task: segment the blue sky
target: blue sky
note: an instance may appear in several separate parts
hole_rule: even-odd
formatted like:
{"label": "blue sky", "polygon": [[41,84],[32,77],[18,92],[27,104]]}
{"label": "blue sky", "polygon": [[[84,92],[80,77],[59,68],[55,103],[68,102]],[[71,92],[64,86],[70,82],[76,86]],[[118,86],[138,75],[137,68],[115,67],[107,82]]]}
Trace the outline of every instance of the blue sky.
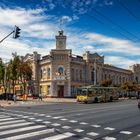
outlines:
{"label": "blue sky", "polygon": [[11,53],[16,52],[20,55],[24,55],[27,53],[31,53],[34,51],[38,51],[42,56],[48,54],[50,50],[55,48],[55,36],[60,28],[60,19],[63,19],[62,27],[65,32],[67,36],[67,48],[73,50],[73,54],[82,55],[86,51],[96,52],[100,54],[105,56],[105,63],[113,65],[124,68],[128,68],[129,66],[140,62],[140,0],[0,0],[0,40],[13,30],[15,24],[21,28],[21,37],[15,40],[12,36],[8,38],[0,44],[0,56],[7,62],[11,57]]}

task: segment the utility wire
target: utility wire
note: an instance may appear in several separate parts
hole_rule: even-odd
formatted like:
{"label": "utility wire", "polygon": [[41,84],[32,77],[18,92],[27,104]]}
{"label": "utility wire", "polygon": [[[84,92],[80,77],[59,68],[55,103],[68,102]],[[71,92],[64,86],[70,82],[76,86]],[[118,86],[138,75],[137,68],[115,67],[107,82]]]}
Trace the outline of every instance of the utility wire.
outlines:
{"label": "utility wire", "polygon": [[[128,34],[134,37],[135,38],[137,38],[137,36],[133,35],[133,34],[122,27],[116,23],[113,22],[112,19],[111,19],[100,12],[95,9],[92,8],[93,11],[97,13],[97,14],[101,16],[107,20],[112,24],[118,27],[122,30],[126,32]],[[108,26],[111,30],[117,33],[118,33],[126,39],[130,40],[134,42],[137,42],[139,40],[140,40],[140,39],[139,39],[135,40],[127,36],[125,36],[127,35],[117,30],[110,26]],[[103,25],[105,23],[94,16],[90,14],[86,13],[84,14],[86,15],[94,20],[95,20],[99,23]],[[70,8],[69,6],[70,2],[71,4],[73,0],[67,0],[69,1],[66,0],[65,1],[67,5],[67,6],[65,7]],[[76,9],[76,6],[75,7]]]}
{"label": "utility wire", "polygon": [[[119,34],[124,37],[124,38],[132,41],[135,42],[135,40],[131,39],[133,38],[128,37],[124,34],[114,28],[110,26],[107,27],[111,28],[109,29]],[[85,15],[91,18],[93,19],[91,20],[95,20],[99,23],[103,25],[105,25],[104,22],[103,22],[95,17],[96,16],[91,15],[86,13]],[[106,26],[107,26],[107,25],[106,24]]]}
{"label": "utility wire", "polygon": [[[140,22],[140,18],[135,15],[126,5],[119,0],[116,1],[128,12],[128,13],[138,21]],[[140,1],[140,0],[139,0],[139,1]]]}
{"label": "utility wire", "polygon": [[140,39],[140,38],[136,38],[138,37],[136,36],[124,28],[118,24],[114,22],[112,22],[114,21],[102,13],[96,10],[97,9],[92,9],[93,11],[107,20],[112,24],[119,28],[123,31],[137,39],[137,40],[134,41],[139,41]]}

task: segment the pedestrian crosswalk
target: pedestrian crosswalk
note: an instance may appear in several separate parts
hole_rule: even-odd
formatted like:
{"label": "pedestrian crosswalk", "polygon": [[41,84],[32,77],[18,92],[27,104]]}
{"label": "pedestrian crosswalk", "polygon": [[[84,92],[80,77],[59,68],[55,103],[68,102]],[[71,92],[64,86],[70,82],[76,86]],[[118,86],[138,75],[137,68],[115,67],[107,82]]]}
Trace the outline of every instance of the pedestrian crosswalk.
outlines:
{"label": "pedestrian crosswalk", "polygon": [[[114,138],[114,132],[118,128],[108,126],[104,126],[97,124],[90,124],[90,123],[83,120],[83,121],[77,120],[79,119],[74,119],[62,116],[52,116],[44,114],[35,114],[34,112],[34,115],[28,112],[26,114],[24,111],[23,115],[21,112],[17,113],[15,113],[6,111],[4,112],[0,112],[0,140],[90,140],[98,138],[98,137],[103,140],[116,140],[120,137],[122,136],[126,138],[134,134],[133,132],[127,130],[117,131]],[[139,132],[138,134],[135,134],[136,140],[140,138]],[[118,138],[115,137],[119,136],[118,137]]]}
{"label": "pedestrian crosswalk", "polygon": [[0,115],[0,140],[14,140],[29,139],[36,140],[40,139],[45,140],[61,140],[67,138],[68,138],[75,135],[75,134],[69,132],[65,132],[60,134],[55,131],[55,128],[49,128],[45,125],[41,124],[37,124],[34,122],[29,121],[15,117],[6,115]]}

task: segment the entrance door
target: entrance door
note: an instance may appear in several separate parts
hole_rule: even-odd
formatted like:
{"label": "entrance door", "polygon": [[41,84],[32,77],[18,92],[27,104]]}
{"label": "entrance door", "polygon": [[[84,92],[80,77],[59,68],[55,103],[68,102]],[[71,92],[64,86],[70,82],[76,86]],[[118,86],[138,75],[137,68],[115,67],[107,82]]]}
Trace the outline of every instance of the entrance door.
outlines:
{"label": "entrance door", "polygon": [[58,97],[60,98],[64,97],[64,86],[58,86]]}

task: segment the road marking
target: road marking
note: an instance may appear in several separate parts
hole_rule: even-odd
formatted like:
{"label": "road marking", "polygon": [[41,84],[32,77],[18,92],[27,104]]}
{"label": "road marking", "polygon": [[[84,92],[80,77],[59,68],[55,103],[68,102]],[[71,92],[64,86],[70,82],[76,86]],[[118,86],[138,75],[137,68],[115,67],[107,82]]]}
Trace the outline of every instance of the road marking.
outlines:
{"label": "road marking", "polygon": [[49,115],[48,115],[45,117],[53,117]]}
{"label": "road marking", "polygon": [[19,114],[15,116],[21,117],[24,116]]}
{"label": "road marking", "polygon": [[[24,139],[26,138],[27,140],[27,138],[36,136],[49,133],[53,133],[54,131],[54,129],[48,129],[46,130],[36,131],[34,132],[23,134],[10,137],[4,138],[4,139],[5,140],[20,140],[21,138]],[[1,139],[0,140],[3,140],[3,139]]]}
{"label": "road marking", "polygon": [[53,117],[53,119],[59,119],[65,117],[63,116],[56,116],[58,117]]}
{"label": "road marking", "polygon": [[46,138],[40,139],[43,140],[60,140],[74,136],[75,134],[69,132],[65,132],[67,133],[60,134]]}
{"label": "road marking", "polygon": [[12,117],[10,116],[0,115],[0,119]]}
{"label": "road marking", "polygon": [[120,133],[124,134],[128,134],[129,135],[133,133],[129,131],[120,131]]}
{"label": "road marking", "polygon": [[10,125],[2,126],[1,125],[0,130],[3,129],[11,128],[21,126],[29,125],[30,124],[34,124],[31,122],[22,122],[24,123],[15,124],[11,125],[10,123]]}
{"label": "road marking", "polygon": [[99,134],[100,133],[91,132],[89,133],[87,133],[87,135],[94,136],[98,136]]}
{"label": "road marking", "polygon": [[61,119],[60,120],[64,121],[69,119],[63,118]]}
{"label": "road marking", "polygon": [[68,122],[75,123],[79,121],[76,120],[71,120]]}
{"label": "road marking", "polygon": [[74,129],[74,131],[79,132],[83,132],[85,130],[79,129]]}
{"label": "road marking", "polygon": [[86,137],[83,138],[79,140],[93,140],[93,139]]}
{"label": "road marking", "polygon": [[39,122],[44,121],[41,119],[38,119],[34,121]]}
{"label": "road marking", "polygon": [[85,125],[89,124],[85,122],[80,122],[80,124]]}
{"label": "road marking", "polygon": [[13,123],[25,122],[25,120],[14,120],[16,121],[12,121],[4,122],[0,123],[0,127],[2,125],[12,124]]}
{"label": "road marking", "polygon": [[42,128],[46,127],[47,126],[39,125],[35,125],[37,126],[32,126],[21,128],[14,129],[10,130],[7,130],[0,132],[0,136],[3,135],[10,134],[18,132],[26,131],[35,129]]}
{"label": "road marking", "polygon": [[136,136],[140,137],[140,133],[139,135]]}
{"label": "road marking", "polygon": [[101,127],[101,125],[90,125],[93,127],[97,128]]}
{"label": "road marking", "polygon": [[31,120],[37,119],[35,118],[28,118]]}
{"label": "road marking", "polygon": [[47,114],[39,114],[39,116],[45,116]]}
{"label": "road marking", "polygon": [[24,116],[21,118],[29,118],[29,116]]}
{"label": "road marking", "polygon": [[0,119],[0,122],[11,120],[15,120],[15,118],[7,118],[3,119]]}
{"label": "road marking", "polygon": [[62,124],[54,123],[50,125],[54,126],[60,126]]}
{"label": "road marking", "polygon": [[117,139],[113,137],[109,137],[107,136],[102,139],[104,140],[115,140]]}
{"label": "road marking", "polygon": [[112,131],[116,129],[115,128],[107,127],[103,129],[108,130]]}
{"label": "road marking", "polygon": [[82,113],[77,113],[79,114],[75,114],[78,116],[83,115]]}
{"label": "road marking", "polygon": [[63,129],[70,129],[72,127],[68,126],[62,126]]}
{"label": "road marking", "polygon": [[34,113],[34,115],[39,115],[39,113]]}
{"label": "road marking", "polygon": [[42,123],[48,124],[52,122],[49,121],[45,121]]}

